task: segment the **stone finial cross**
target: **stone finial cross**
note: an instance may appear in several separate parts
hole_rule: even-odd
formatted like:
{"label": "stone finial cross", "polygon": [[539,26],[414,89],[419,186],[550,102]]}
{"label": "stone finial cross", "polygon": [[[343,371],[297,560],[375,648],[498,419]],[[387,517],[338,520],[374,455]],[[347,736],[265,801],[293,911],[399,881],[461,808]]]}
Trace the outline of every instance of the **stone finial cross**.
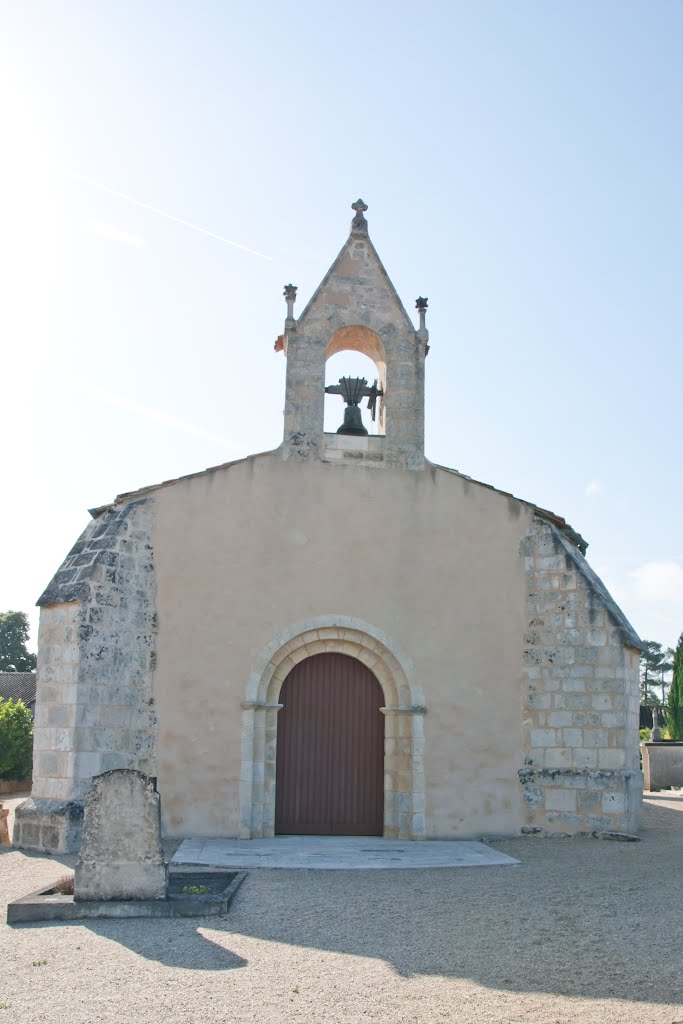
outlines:
{"label": "stone finial cross", "polygon": [[293,310],[294,303],[296,299],[297,287],[290,283],[284,286],[283,296],[285,297],[287,308],[287,321],[293,320],[294,317]]}
{"label": "stone finial cross", "polygon": [[429,350],[428,339],[429,341],[429,333],[426,328],[425,320],[428,304],[428,299],[419,295],[415,304],[419,314],[419,327],[417,333],[417,337],[425,343],[425,356]]}
{"label": "stone finial cross", "polygon": [[368,230],[367,222],[364,216],[364,212],[369,208],[360,197],[351,207],[355,212],[351,227],[352,233],[363,234],[367,234]]}
{"label": "stone finial cross", "polygon": [[428,303],[428,298],[420,296],[417,299],[415,304],[419,314],[420,323],[419,330],[424,332],[426,328],[425,320]]}

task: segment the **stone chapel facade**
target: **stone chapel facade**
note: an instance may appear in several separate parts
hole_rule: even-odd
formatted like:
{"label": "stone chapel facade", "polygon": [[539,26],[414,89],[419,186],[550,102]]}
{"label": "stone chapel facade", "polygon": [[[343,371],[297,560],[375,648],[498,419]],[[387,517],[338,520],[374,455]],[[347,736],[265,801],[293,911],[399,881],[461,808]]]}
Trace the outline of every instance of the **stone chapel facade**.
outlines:
{"label": "stone chapel facade", "polygon": [[[424,369],[428,346],[425,299],[418,299],[419,328],[412,324],[369,238],[364,204],[359,200],[347,242],[301,315],[294,318],[295,287],[286,286],[287,319],[277,346],[287,359],[284,441],[279,449],[131,493],[98,510],[41,597],[33,794],[17,811],[15,845],[58,853],[78,848],[84,798],[94,776],[114,768],[136,768],[157,779],[166,835],[263,837],[282,832],[373,834],[414,840],[637,828],[642,797],[638,727],[640,640],[585,559],[585,543],[563,518],[424,459]],[[377,387],[364,391],[378,407],[379,435],[323,433],[325,367],[328,357],[345,349],[366,353],[377,365]]]}

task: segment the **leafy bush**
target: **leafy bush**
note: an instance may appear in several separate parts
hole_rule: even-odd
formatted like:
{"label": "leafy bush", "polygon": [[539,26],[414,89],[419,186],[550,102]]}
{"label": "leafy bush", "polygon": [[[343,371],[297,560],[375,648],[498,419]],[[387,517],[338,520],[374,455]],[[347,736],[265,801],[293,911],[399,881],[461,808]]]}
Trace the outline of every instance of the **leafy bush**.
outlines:
{"label": "leafy bush", "polygon": [[33,733],[33,722],[30,711],[21,700],[4,700],[0,698],[0,779],[20,780],[30,776],[32,769]]}
{"label": "leafy bush", "polygon": [[651,729],[648,727],[644,727],[639,730],[640,736],[640,742],[649,742],[651,735]]}

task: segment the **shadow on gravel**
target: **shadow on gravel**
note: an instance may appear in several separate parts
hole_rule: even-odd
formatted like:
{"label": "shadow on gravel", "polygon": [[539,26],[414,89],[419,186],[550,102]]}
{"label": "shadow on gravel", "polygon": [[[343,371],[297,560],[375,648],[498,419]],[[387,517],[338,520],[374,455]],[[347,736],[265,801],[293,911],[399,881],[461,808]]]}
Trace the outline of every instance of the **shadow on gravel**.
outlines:
{"label": "shadow on gravel", "polygon": [[[121,945],[142,957],[168,967],[183,969],[190,971],[226,971],[248,966],[248,961],[201,934],[197,928],[217,928],[216,922],[225,922],[227,918],[216,917],[203,919],[172,919],[82,920],[67,922],[60,922],[57,926],[64,929],[85,928],[104,939]],[[28,926],[34,931],[56,926],[43,923]]]}
{"label": "shadow on gravel", "polygon": [[[247,967],[248,961],[199,933],[197,919],[183,921],[177,918],[166,921],[138,920],[124,922],[102,921],[81,922],[92,932],[124,946],[143,957],[171,967],[195,971],[224,971]],[[214,929],[217,921],[223,922],[229,918],[201,918],[201,926]]]}
{"label": "shadow on gravel", "polygon": [[[683,815],[651,806],[644,841],[637,843],[604,842],[592,839],[520,839],[499,844],[501,849],[523,861],[519,868],[445,869],[422,871],[251,871],[229,915],[211,928],[268,941],[377,959],[390,963],[400,976],[431,975],[468,978],[484,986],[513,992],[562,994],[567,996],[675,1003],[683,999],[683,978],[674,963],[679,942],[683,900],[677,866],[683,834]],[[671,830],[671,814],[680,828]]]}

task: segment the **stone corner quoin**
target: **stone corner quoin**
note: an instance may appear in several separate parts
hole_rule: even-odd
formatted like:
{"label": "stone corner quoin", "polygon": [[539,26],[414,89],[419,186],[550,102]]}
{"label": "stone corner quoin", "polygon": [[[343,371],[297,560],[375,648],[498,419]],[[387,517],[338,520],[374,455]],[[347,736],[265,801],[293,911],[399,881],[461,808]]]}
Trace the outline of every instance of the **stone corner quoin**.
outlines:
{"label": "stone corner quoin", "polygon": [[639,769],[639,639],[584,558],[555,525],[537,518],[521,545],[527,580],[527,620],[523,656],[527,690],[524,711],[525,766],[519,772],[528,826],[570,833],[598,830],[631,831],[639,827],[642,799],[642,774]]}
{"label": "stone corner quoin", "polygon": [[117,768],[131,768],[155,776],[155,713],[152,680],[156,660],[155,639],[157,630],[156,591],[152,546],[153,501],[146,500],[108,509],[89,524],[40,599],[39,659],[34,737],[34,773],[31,799],[17,809],[14,846],[54,852],[69,852],[79,847],[84,803],[93,776]]}

